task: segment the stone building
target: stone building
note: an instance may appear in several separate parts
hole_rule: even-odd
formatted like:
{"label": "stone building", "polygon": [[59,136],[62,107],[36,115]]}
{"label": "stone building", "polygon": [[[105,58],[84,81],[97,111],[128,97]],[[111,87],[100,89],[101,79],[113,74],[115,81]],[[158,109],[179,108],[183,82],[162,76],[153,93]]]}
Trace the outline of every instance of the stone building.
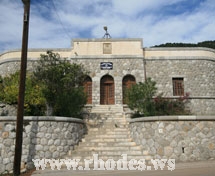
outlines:
{"label": "stone building", "polygon": [[[93,106],[100,105],[122,105],[125,103],[123,99],[123,94],[127,88],[133,84],[140,82],[144,82],[147,77],[151,77],[157,83],[158,93],[162,92],[165,97],[173,98],[177,98],[184,95],[186,92],[190,93],[190,98],[191,102],[190,106],[193,114],[201,115],[199,114],[210,115],[215,114],[215,50],[207,48],[144,48],[143,45],[142,39],[111,39],[75,39],[73,40],[71,49],[51,49],[72,62],[83,64],[90,73],[85,83],[85,89],[88,94],[88,104]],[[0,74],[4,76],[19,69],[21,53],[19,49],[14,51],[10,51],[0,54]],[[28,69],[33,69],[36,60],[40,59],[40,54],[45,54],[48,49],[29,49],[28,56]]]}

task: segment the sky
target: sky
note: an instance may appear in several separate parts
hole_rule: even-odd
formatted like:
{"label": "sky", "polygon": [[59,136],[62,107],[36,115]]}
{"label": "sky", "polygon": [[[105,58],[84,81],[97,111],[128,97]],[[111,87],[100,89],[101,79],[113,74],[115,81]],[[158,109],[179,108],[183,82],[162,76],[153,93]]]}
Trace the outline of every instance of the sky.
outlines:
{"label": "sky", "polygon": [[[195,43],[208,40],[215,40],[215,0],[31,0],[29,35],[29,48],[70,48],[72,39],[75,38],[102,38],[105,33],[103,27],[108,26],[108,31],[112,38],[143,38],[143,47],[149,47],[169,42],[174,43],[182,42],[189,43]],[[22,41],[23,13],[24,11],[22,0],[0,0],[0,53],[15,49],[20,49]]]}

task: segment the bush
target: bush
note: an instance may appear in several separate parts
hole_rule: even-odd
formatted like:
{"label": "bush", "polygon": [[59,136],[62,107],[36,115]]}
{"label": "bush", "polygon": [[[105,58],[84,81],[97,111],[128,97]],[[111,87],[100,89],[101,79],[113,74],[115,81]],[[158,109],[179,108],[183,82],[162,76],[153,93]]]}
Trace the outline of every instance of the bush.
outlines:
{"label": "bush", "polygon": [[190,112],[186,105],[189,103],[189,95],[187,92],[185,96],[175,99],[166,98],[162,97],[162,94],[158,95],[157,97],[153,98],[155,96],[156,92],[156,82],[152,81],[149,77],[144,83],[139,83],[135,85],[134,85],[129,89],[128,90],[126,94],[129,108],[130,108],[135,111],[135,113],[133,117],[150,116],[171,115],[186,115],[190,114]]}
{"label": "bush", "polygon": [[180,97],[176,99],[163,98],[162,95],[162,94],[154,98],[154,103],[156,115],[187,115],[191,114],[190,110],[188,109],[187,105],[190,101],[189,100],[189,93],[186,93],[185,96]]}
{"label": "bush", "polygon": [[132,86],[126,93],[127,100],[128,100],[128,107],[135,111],[136,116],[142,116],[142,115],[146,116],[150,116],[155,115],[155,111],[154,102],[152,98],[155,95],[157,88],[155,87],[156,83],[149,78],[143,83],[141,83],[141,82],[137,84]]}
{"label": "bush", "polygon": [[35,79],[43,83],[43,92],[45,97],[47,101],[48,106],[53,109],[52,115],[73,117],[80,117],[81,110],[87,102],[87,97],[82,86],[85,78],[88,73],[83,67],[84,66],[74,63],[72,64],[65,59],[62,59],[59,54],[51,52],[52,51],[47,51],[47,54],[41,56],[41,58],[34,72]]}
{"label": "bush", "polygon": [[[42,93],[41,85],[40,85],[32,79],[32,75],[29,73],[27,73],[26,78],[25,98],[24,111],[24,115],[44,115],[45,113],[45,101],[44,97]],[[20,71],[10,75],[3,78],[0,84],[1,94],[0,93],[1,101],[7,104],[14,105],[18,104],[19,81],[19,79]]]}

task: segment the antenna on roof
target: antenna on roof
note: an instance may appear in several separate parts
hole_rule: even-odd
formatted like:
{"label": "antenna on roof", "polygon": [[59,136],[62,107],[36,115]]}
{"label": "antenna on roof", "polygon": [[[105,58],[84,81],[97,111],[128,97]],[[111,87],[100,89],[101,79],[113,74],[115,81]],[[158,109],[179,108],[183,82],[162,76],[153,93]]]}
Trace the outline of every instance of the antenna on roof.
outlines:
{"label": "antenna on roof", "polygon": [[104,38],[106,39],[111,38],[111,37],[107,30],[108,30],[107,26],[105,26],[102,28],[106,31],[103,37]]}

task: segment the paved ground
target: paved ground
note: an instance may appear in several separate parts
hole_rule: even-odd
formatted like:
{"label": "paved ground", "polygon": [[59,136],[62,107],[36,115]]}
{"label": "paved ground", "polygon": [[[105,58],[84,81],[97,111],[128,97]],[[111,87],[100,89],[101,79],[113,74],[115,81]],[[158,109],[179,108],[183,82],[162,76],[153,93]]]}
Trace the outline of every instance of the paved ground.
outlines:
{"label": "paved ground", "polygon": [[176,163],[176,169],[172,171],[167,170],[167,168],[164,170],[159,170],[161,169],[156,170],[146,171],[129,171],[131,170],[125,171],[120,171],[116,170],[112,171],[105,170],[107,171],[95,171],[91,169],[90,171],[76,171],[72,170],[68,171],[67,169],[55,170],[48,169],[36,171],[31,175],[36,176],[58,176],[71,176],[69,175],[78,176],[95,176],[93,175],[102,176],[143,176],[141,175],[148,176],[215,176],[215,160],[209,160],[211,161],[206,161],[187,163]]}

